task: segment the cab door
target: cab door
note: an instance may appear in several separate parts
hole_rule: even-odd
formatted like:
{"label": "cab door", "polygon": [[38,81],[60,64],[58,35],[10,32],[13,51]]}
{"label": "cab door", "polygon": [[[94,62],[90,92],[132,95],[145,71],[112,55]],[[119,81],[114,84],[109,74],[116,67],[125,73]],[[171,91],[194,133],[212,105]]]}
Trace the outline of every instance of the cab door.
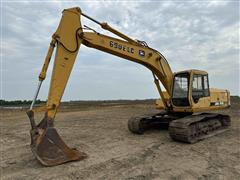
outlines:
{"label": "cab door", "polygon": [[174,78],[173,84],[172,101],[173,105],[177,107],[188,107],[190,106],[189,99],[189,89],[190,75],[187,71],[186,73],[180,73],[175,75]]}

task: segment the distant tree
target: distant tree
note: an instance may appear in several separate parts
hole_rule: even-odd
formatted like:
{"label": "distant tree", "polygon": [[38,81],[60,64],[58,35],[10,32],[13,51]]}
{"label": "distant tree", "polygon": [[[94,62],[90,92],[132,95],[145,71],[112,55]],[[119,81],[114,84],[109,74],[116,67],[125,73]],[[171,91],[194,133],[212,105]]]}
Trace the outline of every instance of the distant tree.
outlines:
{"label": "distant tree", "polygon": [[[28,105],[32,103],[32,101],[30,100],[20,100],[8,101],[1,99],[0,100],[0,106],[13,105],[17,106],[18,105]],[[39,100],[36,100],[35,104],[38,104],[46,102],[47,101],[42,101],[38,99]]]}

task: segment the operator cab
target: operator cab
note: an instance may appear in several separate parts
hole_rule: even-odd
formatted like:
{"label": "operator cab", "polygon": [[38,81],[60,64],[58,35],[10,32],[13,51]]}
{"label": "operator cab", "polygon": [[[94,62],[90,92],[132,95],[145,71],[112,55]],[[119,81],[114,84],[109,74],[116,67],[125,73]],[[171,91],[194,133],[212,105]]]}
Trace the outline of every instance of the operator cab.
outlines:
{"label": "operator cab", "polygon": [[179,72],[174,75],[173,82],[172,98],[172,102],[174,106],[190,106],[190,101],[193,101],[194,104],[198,103],[199,99],[205,97],[210,97],[209,86],[208,76],[207,72],[203,71],[195,70],[187,70],[189,71],[185,71]]}

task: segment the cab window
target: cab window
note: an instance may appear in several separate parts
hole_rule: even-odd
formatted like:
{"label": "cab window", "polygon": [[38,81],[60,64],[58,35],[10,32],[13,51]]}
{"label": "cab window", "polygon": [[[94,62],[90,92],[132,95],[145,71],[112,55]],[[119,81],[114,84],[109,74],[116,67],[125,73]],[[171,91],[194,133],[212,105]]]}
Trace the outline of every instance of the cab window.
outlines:
{"label": "cab window", "polygon": [[209,89],[208,76],[206,75],[197,75],[196,73],[193,77],[192,88],[192,97],[195,103],[197,103],[200,98],[209,96]]}

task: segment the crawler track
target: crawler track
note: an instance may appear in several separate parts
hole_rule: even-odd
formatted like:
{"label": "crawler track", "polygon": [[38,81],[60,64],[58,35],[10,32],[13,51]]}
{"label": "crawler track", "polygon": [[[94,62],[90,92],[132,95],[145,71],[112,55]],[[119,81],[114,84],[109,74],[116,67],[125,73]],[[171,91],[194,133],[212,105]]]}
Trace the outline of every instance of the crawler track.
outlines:
{"label": "crawler track", "polygon": [[194,143],[196,142],[226,131],[230,125],[230,116],[226,115],[211,113],[204,113],[196,115],[178,114],[171,114],[164,112],[158,114],[147,116],[136,117],[129,119],[128,124],[128,129],[132,132],[136,134],[143,134],[146,130],[154,128],[168,128],[170,137],[174,140],[177,141],[189,143]]}
{"label": "crawler track", "polygon": [[230,126],[230,117],[227,115],[218,114],[206,113],[201,113],[203,114],[189,116],[176,120],[172,121],[169,126],[169,133],[172,139],[183,142],[190,143],[194,143],[196,142],[207,138],[223,132],[227,130],[228,126]]}

